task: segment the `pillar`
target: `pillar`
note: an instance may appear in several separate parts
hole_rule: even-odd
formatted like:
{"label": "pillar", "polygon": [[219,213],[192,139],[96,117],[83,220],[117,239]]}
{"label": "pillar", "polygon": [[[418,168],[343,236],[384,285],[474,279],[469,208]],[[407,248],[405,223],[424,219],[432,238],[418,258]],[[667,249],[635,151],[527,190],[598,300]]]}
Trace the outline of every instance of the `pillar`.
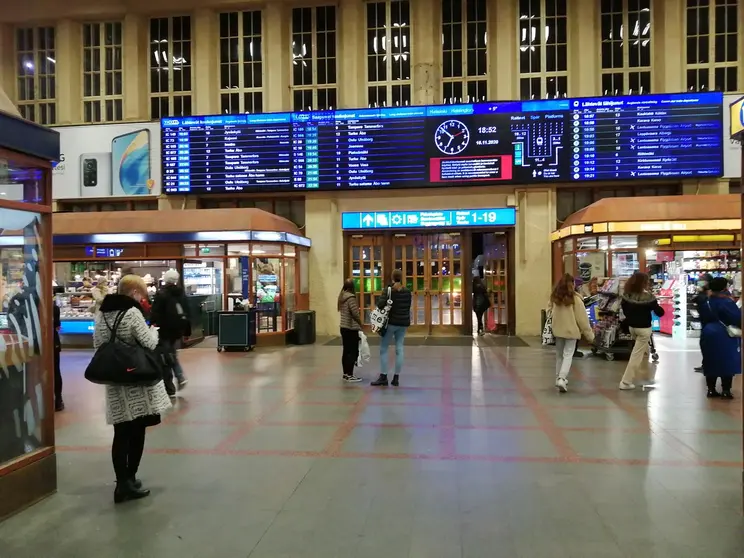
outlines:
{"label": "pillar", "polygon": [[686,32],[684,22],[685,3],[681,0],[664,0],[663,2],[655,1],[652,8],[653,73],[652,82],[652,89],[655,93],[684,91],[686,87],[685,70],[685,61],[682,55]]}
{"label": "pillar", "polygon": [[600,49],[601,39],[600,16],[600,4],[594,0],[570,0],[568,6],[568,34],[569,40],[568,47],[569,95],[573,97],[594,96],[601,93],[601,79],[600,74],[601,62]]}
{"label": "pillar", "polygon": [[412,78],[413,82],[412,103],[416,105],[440,104],[441,100],[441,33],[440,29],[441,13],[441,2],[434,1],[430,2],[415,1],[411,3],[412,15],[411,19],[412,23],[412,58],[414,62]]}
{"label": "pillar", "polygon": [[516,1],[501,1],[499,2],[489,2],[488,7],[489,74],[489,94],[491,99],[519,99],[519,74],[517,65],[518,33],[518,14]]}
{"label": "pillar", "polygon": [[[263,17],[263,26],[264,91],[264,112],[280,112],[290,110],[291,106],[289,90],[290,86],[290,72],[289,68],[290,58],[289,49],[291,45],[288,20],[285,16],[289,9],[281,2],[269,2],[264,10]],[[343,55],[339,50],[339,56]]]}
{"label": "pillar", "polygon": [[687,181],[683,182],[683,195],[697,195],[712,194],[725,195],[729,193],[729,179],[721,179],[713,178],[711,179],[705,179],[694,181]]}
{"label": "pillar", "polygon": [[148,19],[139,15],[129,13],[124,16],[123,23],[123,55],[124,73],[123,90],[124,94],[123,117],[125,121],[141,121],[150,119],[149,100],[149,36]]}
{"label": "pillar", "polygon": [[516,335],[533,336],[541,334],[541,310],[546,307],[551,292],[552,276],[552,254],[550,234],[556,221],[555,191],[551,189],[526,190],[516,190],[518,215],[516,230],[515,294]]}
{"label": "pillar", "polygon": [[339,108],[355,108],[367,106],[366,81],[366,16],[364,4],[359,0],[341,0],[338,4],[337,21],[337,54],[338,73],[337,78],[337,91]]}
{"label": "pillar", "polygon": [[56,65],[56,82],[57,124],[64,125],[82,123],[82,70],[81,23],[65,19],[58,22],[56,28]]}
{"label": "pillar", "polygon": [[14,32],[13,27],[9,24],[0,24],[0,89],[4,90],[11,102],[15,102],[16,96],[15,72],[14,55],[15,51],[14,46]]}
{"label": "pillar", "polygon": [[341,220],[339,208],[336,200],[330,198],[313,196],[306,199],[305,203],[306,219],[305,234],[314,241],[309,253],[309,283],[310,309],[316,311],[316,330],[318,335],[338,335],[338,316],[336,305],[339,290],[344,278],[343,261],[343,237],[341,231]]}
{"label": "pillar", "polygon": [[199,9],[194,12],[192,22],[194,40],[192,44],[192,51],[193,65],[192,69],[193,113],[201,115],[214,114],[218,112],[219,86],[218,66],[219,54],[218,46],[217,15],[214,11],[206,9]]}

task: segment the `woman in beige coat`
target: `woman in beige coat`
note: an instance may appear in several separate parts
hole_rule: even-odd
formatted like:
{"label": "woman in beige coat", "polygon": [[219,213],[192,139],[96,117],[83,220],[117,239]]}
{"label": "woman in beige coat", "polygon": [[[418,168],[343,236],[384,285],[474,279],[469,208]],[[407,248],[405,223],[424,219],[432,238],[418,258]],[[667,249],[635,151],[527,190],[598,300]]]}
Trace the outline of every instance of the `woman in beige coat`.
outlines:
{"label": "woman in beige coat", "polygon": [[574,278],[569,274],[565,274],[555,285],[550,298],[549,309],[552,316],[552,326],[556,347],[556,386],[562,394],[567,392],[567,378],[578,341],[583,335],[590,343],[595,339],[582,298],[574,289]]}

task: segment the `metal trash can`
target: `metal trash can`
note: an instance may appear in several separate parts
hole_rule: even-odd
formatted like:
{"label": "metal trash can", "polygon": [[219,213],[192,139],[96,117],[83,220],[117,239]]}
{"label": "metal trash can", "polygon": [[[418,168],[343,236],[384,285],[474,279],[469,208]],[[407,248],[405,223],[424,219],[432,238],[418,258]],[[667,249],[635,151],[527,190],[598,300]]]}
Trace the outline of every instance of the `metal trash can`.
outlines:
{"label": "metal trash can", "polygon": [[294,340],[295,344],[299,345],[314,344],[316,340],[316,315],[315,311],[296,311],[294,314]]}

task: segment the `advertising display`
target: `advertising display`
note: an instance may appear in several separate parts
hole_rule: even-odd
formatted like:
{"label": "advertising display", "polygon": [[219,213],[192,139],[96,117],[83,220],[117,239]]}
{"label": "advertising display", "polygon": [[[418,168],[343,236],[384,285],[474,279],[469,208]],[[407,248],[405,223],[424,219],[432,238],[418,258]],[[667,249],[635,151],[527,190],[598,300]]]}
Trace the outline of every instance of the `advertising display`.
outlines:
{"label": "advertising display", "polygon": [[731,138],[736,134],[744,135],[744,98],[737,94],[724,96],[723,136],[724,154],[724,172],[723,176],[726,178],[740,178],[742,173],[741,145]]}
{"label": "advertising display", "polygon": [[160,126],[156,123],[120,124],[77,126],[55,128],[59,133],[62,153],[60,162],[55,166],[53,173],[53,199],[101,198],[157,195],[160,193],[161,166],[160,161],[161,151]]}
{"label": "advertising display", "polygon": [[681,94],[548,100],[289,113],[200,116],[162,119],[163,176],[165,193],[207,193],[309,190],[385,189],[473,184],[528,184],[583,181],[720,177],[723,172],[722,148],[723,96],[719,93]]}
{"label": "advertising display", "polygon": [[430,228],[513,226],[516,224],[516,210],[512,208],[489,208],[485,209],[458,209],[436,210],[402,211],[360,212],[342,212],[342,230],[371,229],[397,229]]}

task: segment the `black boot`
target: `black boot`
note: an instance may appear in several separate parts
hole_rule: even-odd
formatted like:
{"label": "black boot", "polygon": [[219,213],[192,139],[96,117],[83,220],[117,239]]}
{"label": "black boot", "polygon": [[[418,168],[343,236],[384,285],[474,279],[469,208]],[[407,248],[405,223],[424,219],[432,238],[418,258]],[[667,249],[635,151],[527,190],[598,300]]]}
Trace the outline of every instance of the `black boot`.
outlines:
{"label": "black boot", "polygon": [[63,400],[60,397],[59,399],[55,401],[55,412],[59,412],[64,411],[65,407]]}
{"label": "black boot", "polygon": [[144,498],[150,495],[150,491],[146,489],[137,488],[134,481],[130,479],[117,484],[114,495],[114,499],[115,503],[122,503],[130,500],[134,500]]}
{"label": "black boot", "polygon": [[372,386],[384,386],[384,387],[388,386],[388,381],[387,374],[380,374],[377,380],[372,382],[371,383]]}
{"label": "black boot", "polygon": [[729,399],[730,400],[735,398],[730,390],[723,390],[723,391],[721,394],[721,398],[725,399]]}
{"label": "black boot", "polygon": [[714,388],[713,390],[709,389],[708,388],[707,394],[707,398],[715,398],[720,397],[721,393],[720,395]]}
{"label": "black boot", "polygon": [[391,385],[396,387],[399,386],[399,375],[397,374],[395,374],[392,380]]}

